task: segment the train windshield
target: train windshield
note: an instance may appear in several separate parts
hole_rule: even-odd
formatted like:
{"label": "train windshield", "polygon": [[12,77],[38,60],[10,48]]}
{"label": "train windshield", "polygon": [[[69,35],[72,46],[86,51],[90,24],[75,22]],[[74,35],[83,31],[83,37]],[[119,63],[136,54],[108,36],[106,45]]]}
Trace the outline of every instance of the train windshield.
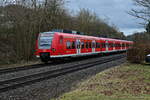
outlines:
{"label": "train windshield", "polygon": [[54,34],[45,33],[41,33],[39,37],[39,49],[50,49],[52,43],[53,35]]}

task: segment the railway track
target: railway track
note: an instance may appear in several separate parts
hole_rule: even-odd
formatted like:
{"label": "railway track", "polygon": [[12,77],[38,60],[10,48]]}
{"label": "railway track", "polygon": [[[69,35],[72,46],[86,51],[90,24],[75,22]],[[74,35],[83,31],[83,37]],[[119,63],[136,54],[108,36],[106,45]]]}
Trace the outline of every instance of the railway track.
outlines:
{"label": "railway track", "polygon": [[[80,59],[74,59],[70,61],[71,60],[67,61],[69,60],[66,60],[62,62],[59,62],[55,63],[57,62],[52,62],[45,64],[44,63],[42,64],[29,65],[25,66],[12,68],[0,69],[0,75],[10,73],[16,72],[23,71],[27,70],[40,68],[50,66],[48,67],[55,65],[63,64],[68,62],[72,62],[84,60],[86,59],[84,58]],[[89,59],[89,58],[88,57],[88,59]]]}
{"label": "railway track", "polygon": [[[10,73],[16,72],[23,71],[27,70],[40,68],[50,66],[48,67],[55,65],[64,64],[62,63],[67,63],[67,59],[65,62],[59,62],[55,63],[57,62],[52,62],[44,64],[45,63],[41,64],[37,64],[25,66],[12,68],[0,69],[0,75]],[[79,61],[77,59],[74,61]],[[74,62],[72,61],[74,60],[70,61],[70,62]]]}
{"label": "railway track", "polygon": [[76,65],[69,66],[64,68],[57,69],[49,71],[36,74],[29,75],[21,77],[11,79],[2,81],[0,81],[0,93],[8,91],[14,89],[28,85],[38,82],[48,79],[55,78],[59,76],[65,75],[71,73],[85,69],[101,64],[102,64],[116,60],[120,59],[125,57],[125,55],[121,55],[117,56],[108,58],[106,58],[92,62],[85,63]]}
{"label": "railway track", "polygon": [[41,64],[36,64],[34,65],[24,66],[20,67],[10,68],[4,69],[0,69],[0,75],[14,72],[18,72],[19,71],[33,69],[38,68],[46,66],[47,65]]}

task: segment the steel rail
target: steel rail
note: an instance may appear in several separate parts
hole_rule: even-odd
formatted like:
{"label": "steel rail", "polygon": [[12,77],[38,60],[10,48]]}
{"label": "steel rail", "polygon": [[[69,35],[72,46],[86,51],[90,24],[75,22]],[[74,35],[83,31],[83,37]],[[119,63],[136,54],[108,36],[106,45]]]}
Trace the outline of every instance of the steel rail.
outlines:
{"label": "steel rail", "polygon": [[3,81],[0,82],[0,93],[8,91],[14,89],[25,86],[26,85],[32,84],[38,82],[48,79],[55,78],[59,76],[65,75],[71,73],[85,69],[101,64],[102,64],[113,61],[126,57],[123,55],[119,56],[118,56],[111,58],[105,58],[97,61],[85,63],[83,64],[74,65],[69,67],[58,69],[53,70],[49,71],[36,74],[20,77],[16,78]]}
{"label": "steel rail", "polygon": [[[30,65],[19,67],[20,66],[12,68],[8,68],[0,69],[0,75],[11,73],[16,72],[28,70],[32,69],[36,69],[49,66],[49,67],[55,65],[63,64],[64,62],[58,62],[60,63],[56,62],[58,63],[52,62],[51,63],[43,64],[38,64]],[[80,59],[75,59],[71,61],[70,62],[74,62],[79,60]],[[70,61],[65,61],[65,64],[66,63]],[[84,60],[86,59],[81,59]],[[88,59],[89,59],[89,58],[88,57]]]}

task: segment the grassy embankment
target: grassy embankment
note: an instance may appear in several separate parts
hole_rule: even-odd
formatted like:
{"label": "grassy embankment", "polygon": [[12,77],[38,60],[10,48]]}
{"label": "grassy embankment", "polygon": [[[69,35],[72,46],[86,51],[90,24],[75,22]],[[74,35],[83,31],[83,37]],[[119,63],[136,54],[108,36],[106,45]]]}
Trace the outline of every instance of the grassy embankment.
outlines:
{"label": "grassy embankment", "polygon": [[64,95],[57,99],[55,100],[150,100],[150,65],[146,65],[130,64],[125,64],[115,68],[109,69],[105,71],[100,73],[88,80],[84,82],[83,82],[76,87],[78,88],[69,93],[64,94]]}

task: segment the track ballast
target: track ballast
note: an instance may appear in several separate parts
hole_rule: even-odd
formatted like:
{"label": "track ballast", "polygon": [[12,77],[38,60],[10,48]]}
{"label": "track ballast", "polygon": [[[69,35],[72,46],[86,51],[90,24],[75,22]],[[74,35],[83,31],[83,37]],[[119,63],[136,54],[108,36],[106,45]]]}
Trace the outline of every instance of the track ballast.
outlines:
{"label": "track ballast", "polygon": [[55,78],[59,76],[65,75],[71,73],[85,69],[101,64],[102,64],[116,60],[120,59],[125,57],[125,55],[120,55],[118,56],[113,57],[109,58],[106,58],[99,60],[91,62],[81,64],[70,66],[63,68],[53,70],[49,71],[36,74],[29,75],[21,77],[11,79],[2,81],[0,81],[0,93],[8,91],[14,89],[28,85],[48,79]]}

